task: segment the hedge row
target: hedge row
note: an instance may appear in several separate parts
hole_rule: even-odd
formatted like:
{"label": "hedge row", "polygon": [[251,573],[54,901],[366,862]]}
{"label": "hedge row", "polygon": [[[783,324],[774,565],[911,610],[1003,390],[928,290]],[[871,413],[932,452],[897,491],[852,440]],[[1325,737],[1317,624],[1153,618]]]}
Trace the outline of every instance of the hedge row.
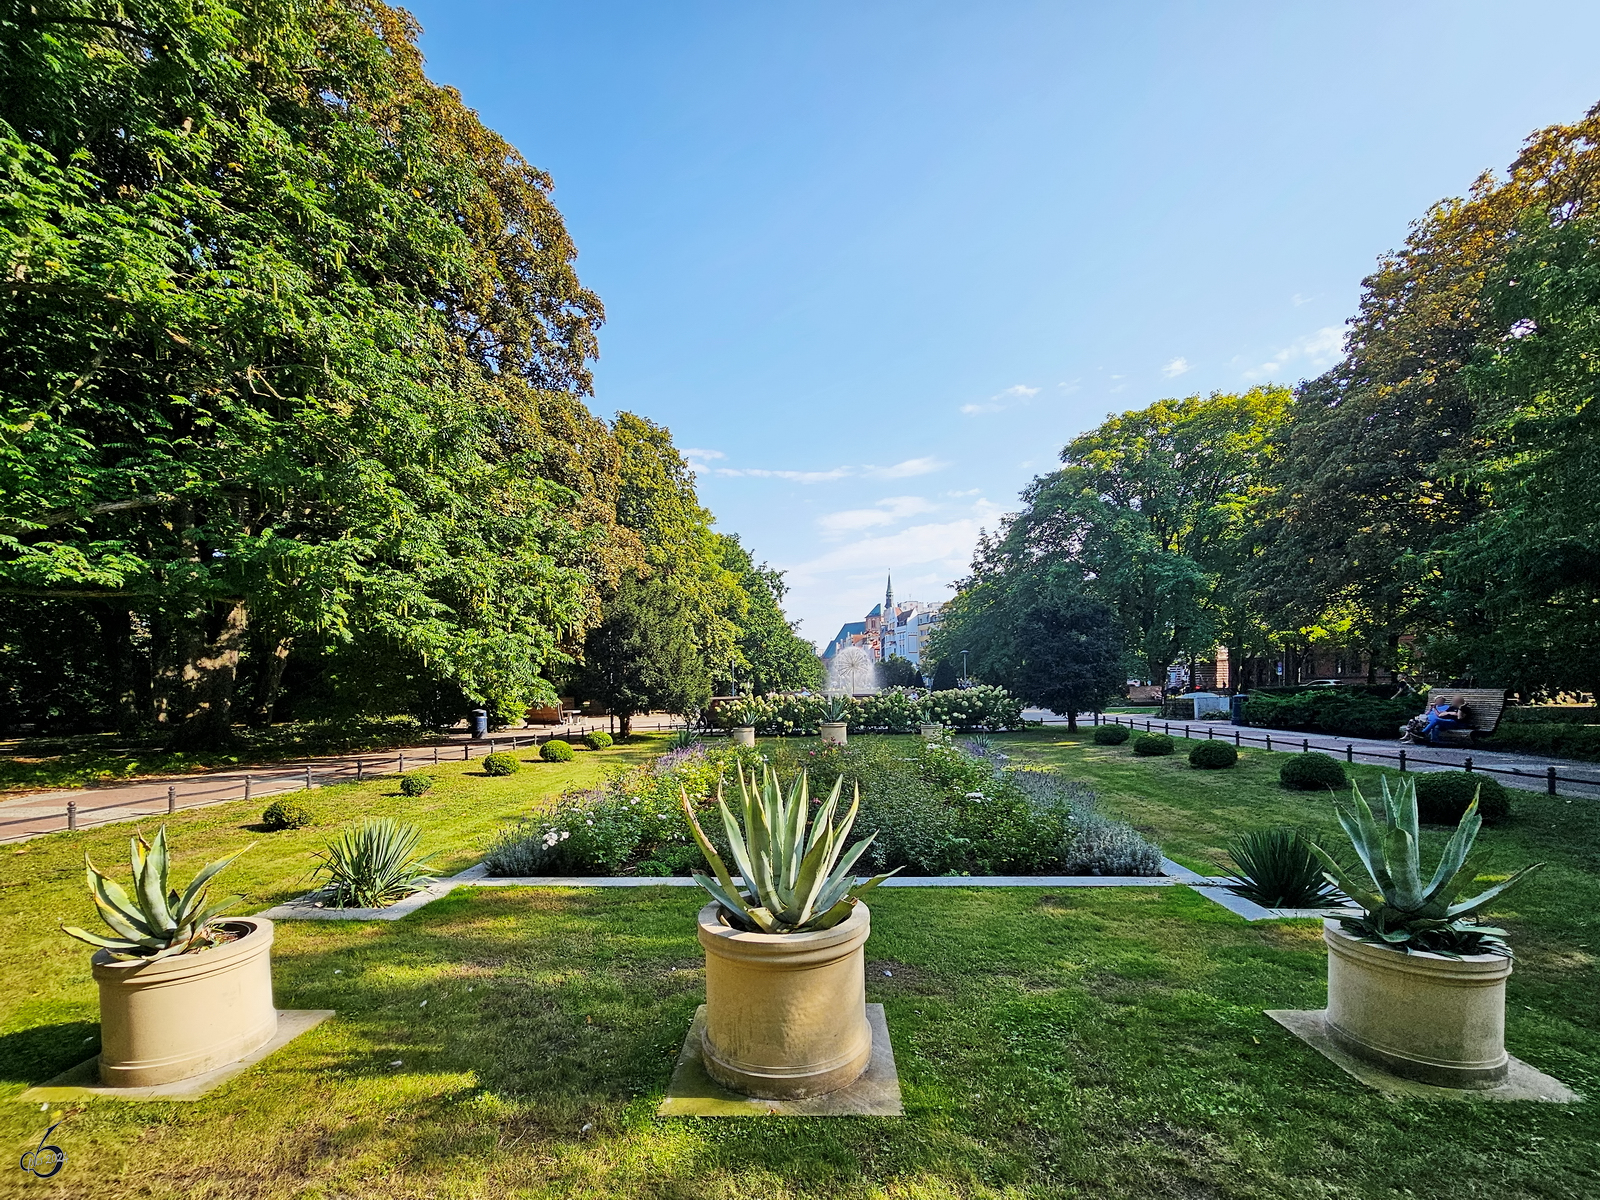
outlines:
{"label": "hedge row", "polygon": [[[921,723],[933,722],[966,732],[1022,729],[1022,702],[999,687],[980,686],[971,688],[925,694],[909,689],[887,689],[876,694],[846,700],[844,717],[851,733],[913,733]],[[750,697],[714,708],[707,718],[718,729],[753,725],[760,736],[814,736],[825,717],[830,698],[818,695]]]}

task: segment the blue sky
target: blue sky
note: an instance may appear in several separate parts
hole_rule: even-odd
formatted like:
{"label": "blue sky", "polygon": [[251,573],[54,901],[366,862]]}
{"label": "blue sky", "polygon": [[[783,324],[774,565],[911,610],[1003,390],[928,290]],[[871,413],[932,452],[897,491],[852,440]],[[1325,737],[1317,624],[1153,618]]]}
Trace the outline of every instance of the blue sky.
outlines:
{"label": "blue sky", "polygon": [[1162,397],[1301,380],[1333,363],[1362,278],[1432,201],[1463,192],[1482,170],[1503,169],[1532,128],[1574,119],[1600,98],[1600,6],[1592,3],[1005,3],[566,3],[429,0],[414,5],[430,70],[556,180],[556,200],[579,247],[579,274],[607,305],[593,406],[602,416],[629,409],[667,425],[696,462],[702,499],[756,554],[790,572],[790,613],[818,643],[881,598],[884,571],[894,569],[897,597],[946,599],[975,542],[1076,432]]}

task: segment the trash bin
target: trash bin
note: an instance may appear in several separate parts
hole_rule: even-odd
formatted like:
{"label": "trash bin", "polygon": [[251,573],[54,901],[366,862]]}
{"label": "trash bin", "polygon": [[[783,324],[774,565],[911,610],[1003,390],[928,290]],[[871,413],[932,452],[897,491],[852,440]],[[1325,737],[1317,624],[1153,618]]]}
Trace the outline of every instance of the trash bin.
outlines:
{"label": "trash bin", "polygon": [[1231,723],[1236,726],[1247,726],[1245,715],[1246,694],[1234,694],[1230,699]]}
{"label": "trash bin", "polygon": [[486,737],[488,730],[488,714],[483,708],[472,709],[469,715],[470,734],[473,739],[480,739]]}

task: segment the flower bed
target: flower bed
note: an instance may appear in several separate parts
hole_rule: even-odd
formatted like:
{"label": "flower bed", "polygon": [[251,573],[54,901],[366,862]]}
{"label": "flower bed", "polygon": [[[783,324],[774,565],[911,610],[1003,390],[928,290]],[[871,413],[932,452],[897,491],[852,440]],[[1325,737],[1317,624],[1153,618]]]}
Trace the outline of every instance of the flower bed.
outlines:
{"label": "flower bed", "polygon": [[800,747],[778,742],[766,756],[749,747],[699,745],[667,753],[650,765],[616,772],[601,786],[565,793],[551,812],[502,830],[485,855],[489,874],[500,876],[577,875],[681,875],[705,869],[680,805],[680,793],[689,796],[703,827],[721,851],[724,835],[714,807],[717,780],[732,777],[738,766],[758,771],[766,760],[787,780],[798,768],[808,771],[812,798],[823,797],[840,778],[846,791],[859,784],[862,802],[856,829],[878,835],[860,863],[875,872],[901,865],[910,875],[993,874],[1159,875],[1161,852],[1125,824],[1097,813],[1093,792],[1050,771],[1010,769],[992,747],[977,742],[971,751],[945,742],[870,739],[845,746]]}

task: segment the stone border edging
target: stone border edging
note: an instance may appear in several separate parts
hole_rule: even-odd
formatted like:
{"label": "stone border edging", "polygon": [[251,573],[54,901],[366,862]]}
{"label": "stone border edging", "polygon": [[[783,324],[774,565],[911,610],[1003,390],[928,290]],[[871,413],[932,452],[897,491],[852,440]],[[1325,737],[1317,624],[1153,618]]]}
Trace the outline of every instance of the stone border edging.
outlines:
{"label": "stone border edging", "polygon": [[[1085,888],[1186,886],[1248,921],[1284,919],[1307,919],[1343,915],[1355,910],[1342,908],[1296,909],[1265,908],[1231,892],[1220,878],[1204,876],[1166,857],[1162,859],[1163,874],[1156,876],[895,876],[879,886],[904,888],[1081,887]],[[388,908],[335,909],[319,907],[315,899],[322,893],[314,892],[255,914],[273,920],[398,920],[451,893],[457,887],[538,887],[591,888],[696,887],[694,879],[687,877],[629,877],[625,876],[563,877],[558,876],[490,877],[483,862],[437,882]]]}

